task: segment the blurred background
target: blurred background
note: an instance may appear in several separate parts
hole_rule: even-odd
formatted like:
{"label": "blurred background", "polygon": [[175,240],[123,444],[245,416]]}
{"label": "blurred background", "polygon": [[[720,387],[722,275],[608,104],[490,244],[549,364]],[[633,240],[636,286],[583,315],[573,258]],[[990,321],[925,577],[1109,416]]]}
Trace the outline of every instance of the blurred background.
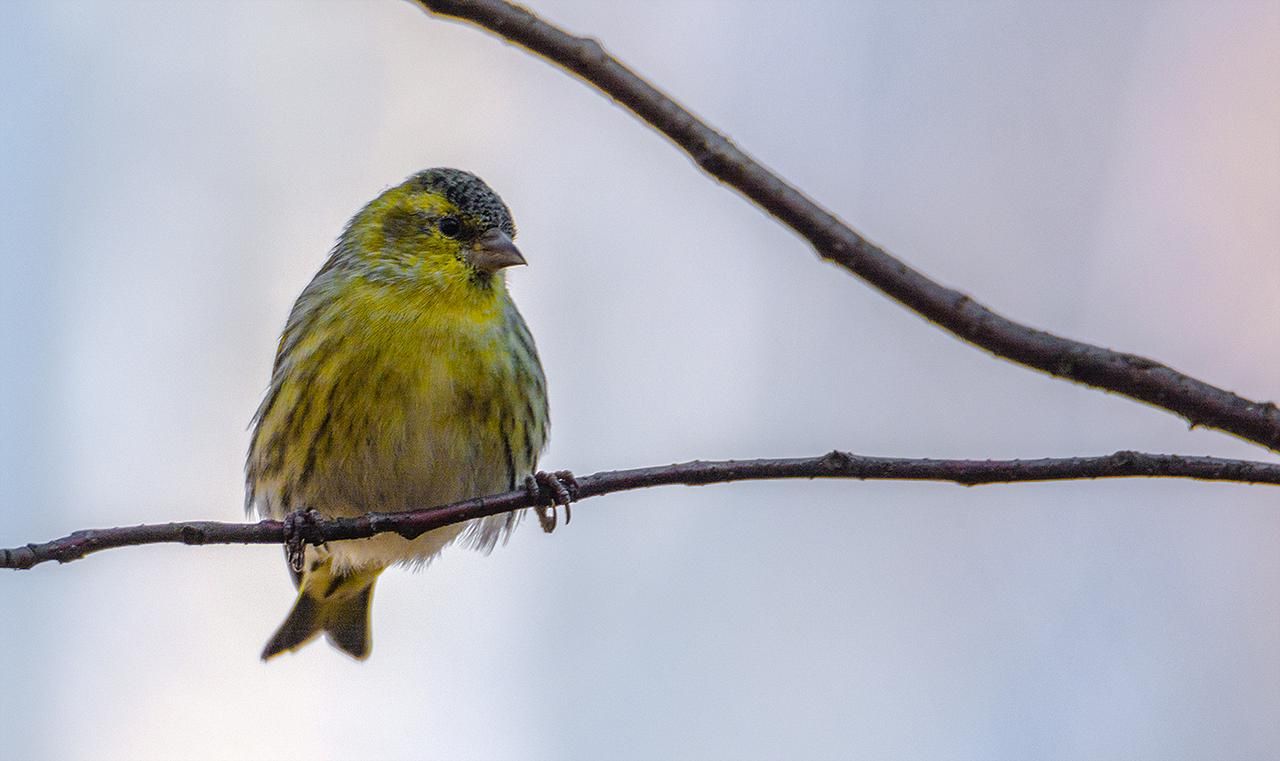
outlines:
{"label": "blurred background", "polygon": [[[1267,452],[1124,399],[1054,380],[974,351],[817,257],[795,236],[697,171],[686,157],[594,91],[518,49],[400,2],[81,2],[8,3],[0,49],[0,547],[53,538],[75,529],[183,519],[241,520],[243,455],[285,315],[351,213],[382,190],[425,166],[462,166],[484,177],[513,207],[529,267],[511,273],[511,287],[537,338],[550,382],[554,437],[542,465],[584,473],[692,459],[815,455],[836,447],[872,455],[987,458],[1103,454],[1120,448],[1271,459]],[[627,492],[578,505],[572,525],[545,537],[531,520],[490,558],[453,549],[423,573],[389,572],[377,589],[373,658],[357,665],[322,643],[265,665],[256,656],[294,596],[278,547],[155,547],[115,550],[69,565],[0,574],[0,745],[11,758],[476,758],[1260,759],[1280,756],[1280,491],[1259,487],[1137,480],[984,487],[878,482],[775,482]],[[577,0],[536,0],[545,17],[593,37],[871,238],[935,278],[1035,327],[1149,356],[1254,399],[1280,395],[1280,2],[665,2],[625,5]]]}

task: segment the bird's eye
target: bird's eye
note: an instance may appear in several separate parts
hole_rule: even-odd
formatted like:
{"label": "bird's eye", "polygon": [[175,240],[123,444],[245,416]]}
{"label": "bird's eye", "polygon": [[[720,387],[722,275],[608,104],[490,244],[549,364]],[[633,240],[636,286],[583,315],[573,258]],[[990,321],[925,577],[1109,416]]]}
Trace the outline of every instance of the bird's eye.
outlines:
{"label": "bird's eye", "polygon": [[462,225],[458,218],[451,216],[446,216],[439,221],[438,228],[443,235],[449,238],[455,238],[461,233]]}

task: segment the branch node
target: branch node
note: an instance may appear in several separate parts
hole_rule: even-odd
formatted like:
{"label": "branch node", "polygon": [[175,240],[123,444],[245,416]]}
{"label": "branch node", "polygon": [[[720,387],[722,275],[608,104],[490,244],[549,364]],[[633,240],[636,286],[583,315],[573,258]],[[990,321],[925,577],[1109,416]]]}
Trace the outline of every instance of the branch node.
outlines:
{"label": "branch node", "polygon": [[608,63],[609,57],[601,43],[596,39],[589,37],[575,37],[578,46],[577,59],[582,66],[587,67]]}
{"label": "branch node", "polygon": [[820,465],[825,471],[836,473],[840,473],[848,471],[854,464],[856,460],[855,456],[850,453],[839,450],[833,450],[821,458]]}
{"label": "branch node", "polygon": [[1141,456],[1139,453],[1129,450],[1119,450],[1111,456],[1119,467],[1131,467],[1138,461]]}

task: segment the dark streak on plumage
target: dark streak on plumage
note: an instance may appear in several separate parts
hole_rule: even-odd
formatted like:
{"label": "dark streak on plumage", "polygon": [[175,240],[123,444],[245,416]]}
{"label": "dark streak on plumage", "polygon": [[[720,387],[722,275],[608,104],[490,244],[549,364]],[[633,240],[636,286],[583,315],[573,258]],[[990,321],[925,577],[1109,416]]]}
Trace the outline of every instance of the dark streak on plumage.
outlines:
{"label": "dark streak on plumage", "polygon": [[455,392],[455,398],[454,402],[456,411],[460,418],[468,420],[472,420],[477,418],[480,404],[476,395],[470,388],[464,387],[458,387]]}
{"label": "dark streak on plumage", "polygon": [[345,574],[334,573],[330,578],[327,586],[323,593],[323,597],[330,597],[346,582],[349,576]]}
{"label": "dark streak on plumage", "polygon": [[333,417],[334,403],[337,393],[342,386],[338,381],[332,384],[326,399],[324,416],[314,432],[298,482],[299,488],[306,487],[314,473],[315,464],[319,453],[322,437],[328,437],[330,433],[329,427]]}
{"label": "dark streak on plumage", "polygon": [[398,239],[408,237],[422,232],[427,219],[421,212],[406,208],[398,208],[388,212],[383,222],[383,233],[387,239]]}
{"label": "dark streak on plumage", "polygon": [[478,289],[486,291],[492,289],[495,279],[493,273],[486,272],[482,270],[473,268],[470,273],[469,279],[473,286]]}
{"label": "dark streak on plumage", "polygon": [[500,437],[503,444],[504,454],[507,471],[507,477],[508,489],[512,490],[516,488],[516,468],[511,443],[511,422],[508,418],[504,417],[500,421]]}
{"label": "dark streak on plumage", "polygon": [[513,326],[509,326],[509,330],[515,337],[520,346],[526,354],[533,362],[537,362],[537,353],[533,343],[532,338],[526,330],[522,330],[518,324]]}
{"label": "dark streak on plumage", "polygon": [[527,423],[524,427],[524,435],[523,439],[524,447],[524,453],[526,461],[531,463],[536,462],[536,447],[533,437],[532,425],[539,419],[535,416],[531,401],[526,397],[525,404],[525,419]]}

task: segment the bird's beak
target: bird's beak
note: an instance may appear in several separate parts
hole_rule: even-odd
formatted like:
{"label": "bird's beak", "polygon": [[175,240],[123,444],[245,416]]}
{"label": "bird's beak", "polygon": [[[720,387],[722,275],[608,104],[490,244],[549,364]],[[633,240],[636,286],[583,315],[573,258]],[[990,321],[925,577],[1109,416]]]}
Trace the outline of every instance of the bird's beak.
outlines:
{"label": "bird's beak", "polygon": [[498,228],[490,228],[471,243],[469,259],[473,266],[482,271],[491,274],[506,267],[526,264],[526,261],[509,236]]}

